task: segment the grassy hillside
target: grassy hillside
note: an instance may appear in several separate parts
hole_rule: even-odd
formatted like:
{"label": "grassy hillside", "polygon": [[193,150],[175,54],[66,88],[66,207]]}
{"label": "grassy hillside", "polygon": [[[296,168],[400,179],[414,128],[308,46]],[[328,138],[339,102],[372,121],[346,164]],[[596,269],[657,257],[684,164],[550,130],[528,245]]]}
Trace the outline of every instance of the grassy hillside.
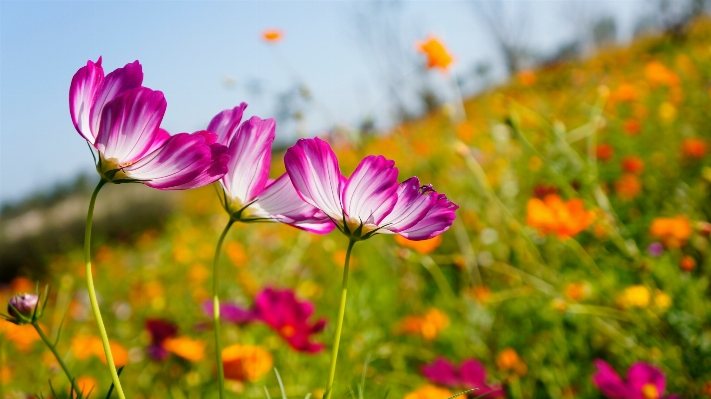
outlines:
{"label": "grassy hillside", "polygon": [[[474,357],[486,367],[489,384],[502,384],[509,398],[602,398],[592,381],[595,359],[605,360],[621,375],[638,360],[657,366],[666,376],[666,392],[692,397],[711,394],[711,261],[709,257],[711,160],[708,155],[711,120],[711,21],[699,20],[684,38],[651,37],[640,39],[625,49],[609,49],[586,61],[554,65],[520,74],[508,84],[466,101],[466,122],[452,123],[449,108],[395,128],[390,134],[358,141],[333,140],[344,173],[349,174],[366,154],[382,154],[396,162],[402,180],[415,174],[460,205],[455,225],[440,238],[421,244],[380,235],[356,246],[342,343],[336,397],[355,395],[367,359],[365,397],[400,398],[431,382],[422,375],[421,367],[442,356],[456,363]],[[135,398],[185,398],[216,397],[212,331],[200,305],[209,298],[212,256],[217,238],[227,220],[212,187],[186,192],[162,232],[146,230],[133,245],[106,240],[95,243],[95,277],[108,329],[123,369],[124,388]],[[227,238],[221,266],[223,298],[248,307],[263,287],[295,290],[298,298],[315,303],[315,318],[335,319],[347,239],[335,232],[323,238],[277,224],[237,225]],[[297,397],[324,392],[329,351],[308,354],[295,351],[282,339],[289,334],[258,324],[224,327],[225,345],[252,345],[264,350],[243,361],[228,388],[238,397],[264,397],[262,385],[277,397],[278,386],[270,364],[279,369],[288,393]],[[47,332],[56,332],[64,310],[69,309],[58,348],[71,368],[99,393],[108,390],[109,379],[96,348],[97,333],[83,286],[80,247],[53,258],[46,280],[54,290],[43,322]],[[0,372],[4,392],[49,393],[48,377],[55,387],[66,387],[66,381],[32,330],[1,323],[3,354]],[[152,340],[143,323],[153,317],[175,322],[180,330],[165,349],[171,354],[161,362],[150,359],[145,350]],[[33,285],[21,277],[2,291],[2,299]],[[314,340],[330,345],[334,329],[332,321]],[[432,390],[410,398],[447,398],[446,392]],[[272,177],[284,172],[282,156],[274,156]]]}

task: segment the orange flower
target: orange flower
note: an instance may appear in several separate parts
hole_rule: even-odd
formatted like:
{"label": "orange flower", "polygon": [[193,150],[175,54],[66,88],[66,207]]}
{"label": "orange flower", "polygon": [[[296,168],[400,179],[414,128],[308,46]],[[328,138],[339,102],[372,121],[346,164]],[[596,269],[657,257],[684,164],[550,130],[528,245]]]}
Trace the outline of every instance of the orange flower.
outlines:
{"label": "orange flower", "polygon": [[695,159],[699,159],[704,157],[707,151],[707,144],[703,140],[695,138],[685,138],[682,143],[682,153],[685,158]]}
{"label": "orange flower", "polygon": [[517,78],[520,84],[524,86],[531,86],[536,83],[537,79],[537,78],[536,74],[532,71],[528,70],[525,70],[518,73]]}
{"label": "orange flower", "polygon": [[420,335],[427,340],[434,340],[449,324],[449,319],[446,314],[435,308],[431,308],[424,316],[408,316],[401,322],[400,327],[401,331],[406,334],[415,334]]}
{"label": "orange flower", "polygon": [[281,41],[283,38],[283,33],[281,30],[277,29],[267,29],[262,32],[262,39],[270,43],[275,43]]}
{"label": "orange flower", "polygon": [[684,245],[687,239],[691,236],[692,230],[689,220],[683,214],[672,218],[658,218],[654,219],[650,227],[650,235],[661,240],[665,247],[670,248],[678,248]]}
{"label": "orange flower", "polygon": [[540,234],[544,235],[555,234],[560,238],[566,238],[574,236],[589,226],[595,218],[594,212],[585,210],[583,201],[579,199],[573,199],[565,202],[557,195],[548,195],[542,200],[535,198],[530,199],[527,205],[527,224],[532,227],[537,228]]}
{"label": "orange flower", "polygon": [[244,266],[247,260],[247,256],[242,245],[238,242],[234,241],[229,241],[225,247],[225,251],[233,265],[240,267]]}
{"label": "orange flower", "polygon": [[506,348],[499,353],[496,360],[497,367],[502,370],[510,370],[514,371],[518,375],[522,376],[526,374],[528,370],[526,363],[522,360],[514,349],[509,347],[510,348]]}
{"label": "orange flower", "polygon": [[273,365],[273,359],[270,353],[258,346],[244,345],[232,345],[222,349],[222,355],[225,378],[233,380],[254,382],[261,378],[270,371]]}
{"label": "orange flower", "polygon": [[[99,359],[105,364],[107,364],[102,342],[99,337],[87,337],[77,336],[72,339],[70,347],[75,357],[79,360],[85,360],[93,356]],[[118,367],[125,365],[128,360],[128,353],[126,349],[115,341],[109,341],[109,345],[111,349],[114,364]]]}
{"label": "orange flower", "polygon": [[615,191],[620,198],[626,201],[629,201],[637,197],[641,193],[642,189],[642,185],[639,177],[633,174],[629,173],[625,173],[614,183]]}
{"label": "orange flower", "polygon": [[674,86],[679,84],[679,77],[673,72],[667,68],[661,63],[657,61],[651,61],[645,68],[645,74],[647,79],[651,84],[655,85],[659,85]]}
{"label": "orange flower", "polygon": [[475,299],[481,303],[487,303],[491,295],[491,291],[489,287],[485,286],[476,286],[472,288],[471,293],[474,297]]}
{"label": "orange flower", "polygon": [[450,397],[454,394],[452,392],[446,389],[437,387],[432,385],[426,385],[421,387],[416,390],[405,395],[404,399],[445,399]]}
{"label": "orange flower", "polygon": [[630,101],[630,102],[636,100],[638,97],[638,93],[635,87],[632,84],[626,83],[619,86],[611,95],[613,99],[621,102]]}
{"label": "orange flower", "polygon": [[1,339],[5,339],[14,343],[16,348],[21,351],[26,352],[30,350],[34,342],[38,341],[40,338],[32,326],[28,324],[22,325],[18,325],[2,320],[0,323],[0,336],[5,336]]}
{"label": "orange flower", "polygon": [[442,71],[446,71],[453,60],[452,56],[448,53],[447,49],[442,42],[436,37],[431,34],[425,42],[417,42],[416,45],[417,50],[423,53],[427,56],[428,62],[427,66],[429,69],[438,68]]}
{"label": "orange flower", "polygon": [[79,390],[86,395],[90,392],[94,391],[98,391],[98,383],[96,379],[92,377],[88,376],[83,376],[76,379],[76,384]]}
{"label": "orange flower", "polygon": [[597,145],[596,150],[596,155],[598,159],[599,160],[603,161],[607,161],[612,158],[614,154],[614,150],[612,146],[606,143],[601,143]]}
{"label": "orange flower", "polygon": [[565,288],[564,293],[565,291],[565,296],[574,301],[579,301],[584,300],[587,295],[587,290],[585,284],[581,283],[577,283],[569,283]]}
{"label": "orange flower", "polygon": [[680,268],[685,271],[690,271],[694,270],[696,266],[696,262],[692,257],[688,256],[684,256],[680,261]]}
{"label": "orange flower", "polygon": [[626,172],[637,174],[641,174],[644,170],[644,161],[640,157],[634,156],[628,156],[623,158],[621,162],[623,170]]}
{"label": "orange flower", "polygon": [[164,349],[192,362],[196,362],[203,359],[205,351],[205,343],[199,340],[195,340],[185,337],[167,338],[163,344]]}
{"label": "orange flower", "polygon": [[638,120],[634,119],[628,119],[624,121],[623,126],[624,131],[629,135],[636,135],[640,133],[641,131],[641,124]]}
{"label": "orange flower", "polygon": [[417,241],[410,240],[400,235],[395,235],[395,241],[400,245],[412,249],[421,254],[428,254],[432,252],[441,244],[442,240],[441,234],[429,239]]}

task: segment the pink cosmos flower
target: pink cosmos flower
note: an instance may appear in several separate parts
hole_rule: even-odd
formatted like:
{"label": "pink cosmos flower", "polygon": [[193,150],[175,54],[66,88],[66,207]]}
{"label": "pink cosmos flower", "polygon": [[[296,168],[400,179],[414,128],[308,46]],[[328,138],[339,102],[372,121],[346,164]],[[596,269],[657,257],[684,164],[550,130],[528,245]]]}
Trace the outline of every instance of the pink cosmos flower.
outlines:
{"label": "pink cosmos flower", "polygon": [[398,185],[397,180],[398,171],[393,161],[380,156],[368,156],[362,160],[349,179],[341,175],[336,156],[329,144],[318,138],[300,140],[286,152],[285,161],[286,169],[298,193],[304,201],[322,210],[338,229],[353,240],[364,240],[378,233],[392,234],[397,233],[411,240],[422,240],[431,238],[444,232],[451,226],[458,206],[434,190],[431,185],[421,186],[417,176],[408,179]]}
{"label": "pink cosmos flower", "polygon": [[152,90],[142,86],[143,75],[141,66],[137,60],[104,76],[101,56],[97,62],[88,61],[86,66],[79,69],[72,79],[69,95],[70,112],[75,128],[99,153],[97,170],[103,178],[114,183],[141,182],[151,187],[164,190],[188,189],[198,187],[216,181],[226,173],[228,157],[226,146],[216,143],[217,135],[203,130],[192,134],[183,133],[172,135],[159,127],[166,110],[167,104],[162,92]]}
{"label": "pink cosmos flower", "polygon": [[624,381],[609,364],[602,360],[597,359],[594,363],[598,371],[593,375],[592,380],[593,384],[599,388],[602,394],[611,399],[678,399],[682,397],[676,394],[664,395],[666,387],[666,380],[665,376],[661,370],[649,364],[641,362],[634,363],[629,369],[627,373],[627,381]]}
{"label": "pink cosmos flower", "polygon": [[[326,346],[321,343],[315,343],[311,341],[312,336],[322,331],[326,325],[326,319],[320,319],[312,323],[308,321],[314,312],[314,305],[310,302],[297,299],[294,291],[287,289],[281,290],[270,288],[266,288],[257,295],[252,309],[247,310],[233,304],[220,304],[220,311],[224,319],[240,324],[255,321],[261,321],[268,325],[276,332],[294,349],[301,352],[314,353],[322,351]],[[213,305],[210,300],[203,303],[203,310],[209,315],[213,315]]]}
{"label": "pink cosmos flower", "polygon": [[470,394],[474,397],[484,396],[487,398],[501,398],[506,397],[501,385],[495,385],[489,386],[486,382],[487,377],[485,367],[478,361],[474,359],[468,359],[463,361],[459,367],[442,357],[438,357],[433,363],[423,366],[421,372],[427,379],[433,383],[452,388],[463,389],[477,389]]}
{"label": "pink cosmos flower", "polygon": [[250,222],[278,221],[301,229],[320,234],[328,233],[334,228],[324,213],[301,199],[294,188],[288,175],[284,174],[275,180],[268,179],[271,159],[271,149],[275,136],[275,121],[271,119],[261,119],[255,116],[240,124],[247,103],[243,103],[236,107],[223,111],[214,117],[206,130],[217,134],[217,142],[229,147],[227,153],[230,157],[227,174],[220,180],[224,191],[221,197],[224,207],[235,221]]}

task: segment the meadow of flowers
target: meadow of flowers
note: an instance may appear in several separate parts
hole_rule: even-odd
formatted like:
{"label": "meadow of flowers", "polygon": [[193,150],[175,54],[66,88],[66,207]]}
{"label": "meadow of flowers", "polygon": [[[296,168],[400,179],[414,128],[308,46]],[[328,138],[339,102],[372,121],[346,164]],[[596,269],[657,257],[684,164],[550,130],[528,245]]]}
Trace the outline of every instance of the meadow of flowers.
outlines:
{"label": "meadow of flowers", "polygon": [[[77,131],[93,146],[102,181],[126,183],[131,179],[159,189],[199,188],[183,192],[179,210],[162,230],[144,230],[134,243],[93,240],[88,265],[82,247],[54,257],[47,278],[38,283],[19,276],[0,292],[11,322],[0,321],[0,397],[70,396],[69,370],[83,396],[106,397],[112,383],[103,341],[109,345],[125,397],[188,399],[206,397],[297,397],[443,399],[471,389],[460,397],[656,399],[711,396],[711,245],[711,160],[709,156],[711,93],[711,21],[702,19],[691,24],[687,37],[643,37],[624,49],[609,49],[589,59],[519,73],[507,84],[397,127],[386,134],[303,139],[284,153],[271,153],[273,120],[251,117],[245,103],[217,114],[205,131],[172,136],[158,127],[166,105],[160,92],[141,87],[139,63],[127,64],[121,78],[99,75],[100,62],[91,61],[74,77],[71,113]],[[419,45],[428,66],[445,72],[452,58],[434,36]],[[154,136],[125,135],[143,121]],[[99,305],[107,333],[100,333],[92,303]],[[96,201],[124,188],[120,185],[106,184]],[[333,360],[334,335],[341,335],[337,369]],[[140,109],[148,117],[136,118],[126,111]],[[86,278],[93,276],[94,290],[87,288]]]}

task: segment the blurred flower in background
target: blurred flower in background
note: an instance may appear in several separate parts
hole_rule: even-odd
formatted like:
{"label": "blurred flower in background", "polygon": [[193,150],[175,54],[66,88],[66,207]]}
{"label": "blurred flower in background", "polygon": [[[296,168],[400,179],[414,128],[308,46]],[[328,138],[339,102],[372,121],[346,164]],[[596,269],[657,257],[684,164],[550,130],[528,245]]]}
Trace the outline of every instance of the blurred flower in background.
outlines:
{"label": "blurred flower in background", "polygon": [[235,345],[226,346],[222,351],[222,356],[225,378],[231,380],[255,382],[260,379],[272,369],[273,365],[273,359],[271,354],[264,349],[258,346],[246,345]]}
{"label": "blurred flower in background", "polygon": [[660,369],[649,364],[641,362],[634,363],[628,370],[626,381],[621,378],[609,364],[599,359],[594,362],[597,371],[592,378],[593,384],[598,387],[602,394],[611,399],[677,399],[681,396],[672,394],[664,395],[666,388],[666,378]]}
{"label": "blurred flower in background", "polygon": [[263,40],[269,43],[275,43],[279,42],[284,39],[283,38],[284,34],[282,30],[278,29],[270,28],[272,29],[266,29],[262,31],[262,35],[261,35]]}
{"label": "blurred flower in background", "polygon": [[427,56],[427,67],[431,69],[434,68],[439,68],[442,72],[446,72],[453,61],[454,61],[448,50],[442,41],[434,35],[430,35],[425,41],[416,43],[416,49]]}
{"label": "blurred flower in background", "polygon": [[458,366],[442,357],[438,357],[433,363],[423,366],[421,372],[430,382],[450,388],[461,390],[476,389],[473,393],[475,397],[484,396],[493,398],[506,397],[501,385],[487,385],[487,373],[485,368],[478,360],[472,359],[466,359]]}

